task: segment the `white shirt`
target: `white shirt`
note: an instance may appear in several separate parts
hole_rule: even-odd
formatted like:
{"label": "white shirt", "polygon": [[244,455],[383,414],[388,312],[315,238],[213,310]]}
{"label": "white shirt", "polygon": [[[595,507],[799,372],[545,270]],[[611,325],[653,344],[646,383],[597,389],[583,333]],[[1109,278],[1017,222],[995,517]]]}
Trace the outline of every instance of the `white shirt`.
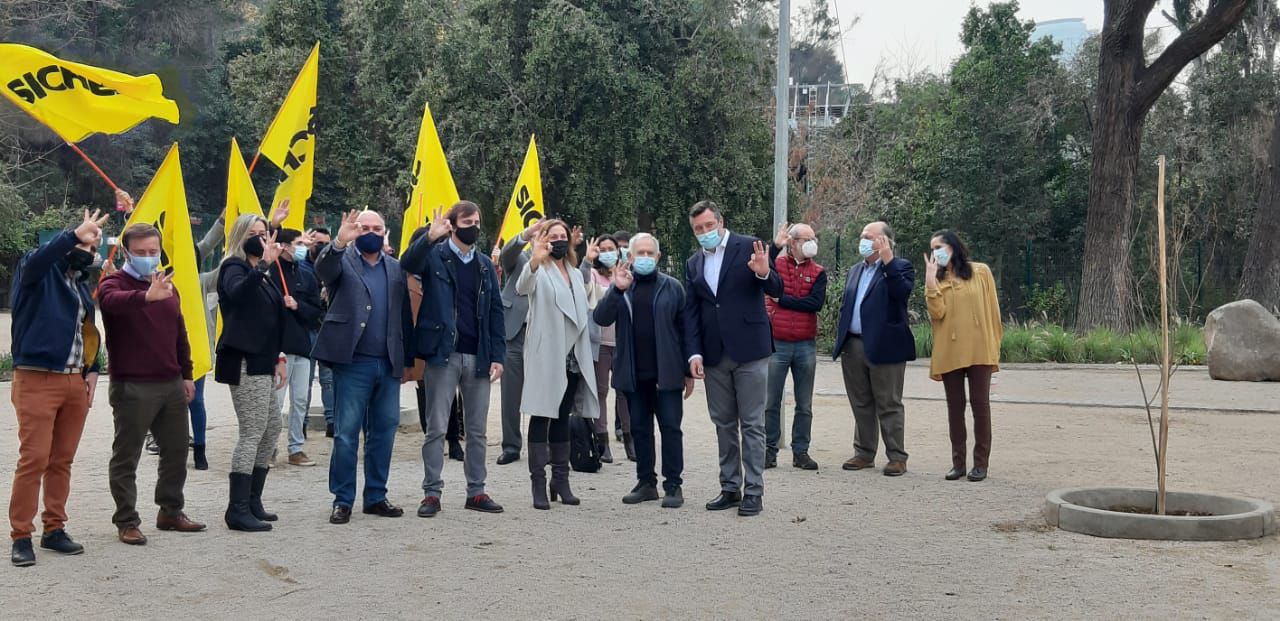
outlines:
{"label": "white shirt", "polygon": [[709,287],[714,295],[718,295],[718,282],[730,234],[726,228],[721,235],[720,244],[713,250],[703,250],[704,256],[704,271],[703,276]]}

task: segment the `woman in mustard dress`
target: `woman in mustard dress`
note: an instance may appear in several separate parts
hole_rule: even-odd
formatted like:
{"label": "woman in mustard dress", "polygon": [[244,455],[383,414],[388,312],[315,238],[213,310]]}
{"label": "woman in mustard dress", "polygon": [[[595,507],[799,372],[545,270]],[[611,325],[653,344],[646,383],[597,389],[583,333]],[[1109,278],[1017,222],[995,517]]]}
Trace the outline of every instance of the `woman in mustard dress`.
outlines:
{"label": "woman in mustard dress", "polygon": [[945,476],[948,481],[965,477],[967,449],[966,410],[966,379],[968,383],[968,402],[973,412],[975,443],[973,453],[973,468],[967,475],[970,482],[986,479],[991,441],[990,389],[992,376],[998,369],[1003,328],[994,279],[988,265],[970,261],[968,250],[953,230],[943,230],[934,234],[931,241],[932,252],[926,255],[926,298],[933,330],[934,342],[930,368],[930,379],[943,382],[946,396],[953,466]]}

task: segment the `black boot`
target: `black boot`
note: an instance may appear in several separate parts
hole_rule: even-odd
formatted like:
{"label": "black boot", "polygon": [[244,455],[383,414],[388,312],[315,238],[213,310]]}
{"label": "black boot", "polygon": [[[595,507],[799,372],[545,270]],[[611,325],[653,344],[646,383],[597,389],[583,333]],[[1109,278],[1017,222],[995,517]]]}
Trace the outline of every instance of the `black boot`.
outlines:
{"label": "black boot", "polygon": [[206,446],[203,444],[193,444],[192,449],[194,464],[194,468],[197,470],[208,470],[209,467],[206,456]]}
{"label": "black boot", "polygon": [[631,433],[624,432],[623,437],[623,443],[627,459],[632,462],[636,462],[637,461],[635,453],[633,438]]}
{"label": "black boot", "polygon": [[611,453],[609,443],[609,434],[606,432],[595,434],[595,441],[600,458],[602,463],[613,463],[613,459]]}
{"label": "black boot", "polygon": [[229,474],[230,484],[230,500],[224,518],[229,529],[250,532],[270,531],[273,525],[256,519],[250,509],[250,496],[253,483],[253,475],[233,472]]}
{"label": "black boot", "polygon": [[559,497],[561,503],[568,505],[579,505],[580,501],[573,493],[569,485],[569,459],[571,444],[567,442],[550,444],[552,478],[550,484],[550,500],[555,501]]}
{"label": "black boot", "polygon": [[546,443],[538,443],[530,442],[528,446],[528,461],[531,478],[531,486],[534,509],[550,510],[550,503],[547,496],[548,488],[546,472],[546,467],[550,460],[550,446]]}
{"label": "black boot", "polygon": [[250,509],[253,515],[259,520],[267,522],[272,522],[277,521],[278,517],[276,514],[268,512],[264,509],[261,498],[269,468],[255,467],[252,474],[252,484],[250,498]]}

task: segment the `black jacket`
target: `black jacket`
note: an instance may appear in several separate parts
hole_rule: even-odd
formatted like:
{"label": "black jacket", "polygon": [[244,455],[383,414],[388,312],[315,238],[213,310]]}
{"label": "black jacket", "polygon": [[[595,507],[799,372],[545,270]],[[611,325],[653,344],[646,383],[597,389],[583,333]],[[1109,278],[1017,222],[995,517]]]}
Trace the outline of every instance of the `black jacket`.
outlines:
{"label": "black jacket", "polygon": [[[685,356],[685,347],[682,341],[685,299],[686,292],[678,280],[658,272],[653,304],[654,327],[656,342],[659,390],[683,390],[688,366]],[[634,392],[636,388],[634,333],[631,309],[634,285],[624,293],[611,286],[594,311],[593,318],[598,325],[605,326],[616,324],[616,343],[612,366],[612,387],[623,392]]]}
{"label": "black jacket", "polygon": [[[272,282],[282,293],[287,290],[299,307],[295,310],[284,309],[282,324],[282,351],[287,354],[310,357],[312,346],[312,332],[323,312],[319,289],[319,283],[312,268],[308,265],[285,260],[279,260],[269,271]],[[288,287],[280,287],[282,270]]]}
{"label": "black jacket", "polygon": [[253,375],[269,374],[274,366],[275,359],[282,350],[282,326],[284,318],[283,296],[275,284],[267,277],[268,271],[277,269],[261,262],[256,269],[243,259],[230,257],[220,265],[217,286],[223,328],[216,347],[217,355],[215,373],[215,380],[221,383],[238,384],[240,360],[250,362],[249,373]]}

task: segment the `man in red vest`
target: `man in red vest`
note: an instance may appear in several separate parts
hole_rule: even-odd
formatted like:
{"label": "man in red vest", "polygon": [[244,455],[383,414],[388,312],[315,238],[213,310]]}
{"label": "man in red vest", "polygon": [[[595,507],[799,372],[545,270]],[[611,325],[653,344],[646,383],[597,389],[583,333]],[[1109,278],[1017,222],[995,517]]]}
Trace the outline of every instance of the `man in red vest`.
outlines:
{"label": "man in red vest", "polygon": [[783,284],[783,295],[778,298],[766,298],[766,306],[772,326],[774,348],[769,367],[765,415],[767,452],[765,468],[776,468],[779,439],[781,435],[781,407],[786,377],[791,372],[796,406],[792,426],[793,467],[817,471],[818,465],[808,454],[812,418],[812,401],[816,369],[816,337],[819,312],[826,300],[827,276],[824,268],[813,260],[819,249],[813,228],[805,224],[784,224],[778,231],[771,249],[772,260]]}

